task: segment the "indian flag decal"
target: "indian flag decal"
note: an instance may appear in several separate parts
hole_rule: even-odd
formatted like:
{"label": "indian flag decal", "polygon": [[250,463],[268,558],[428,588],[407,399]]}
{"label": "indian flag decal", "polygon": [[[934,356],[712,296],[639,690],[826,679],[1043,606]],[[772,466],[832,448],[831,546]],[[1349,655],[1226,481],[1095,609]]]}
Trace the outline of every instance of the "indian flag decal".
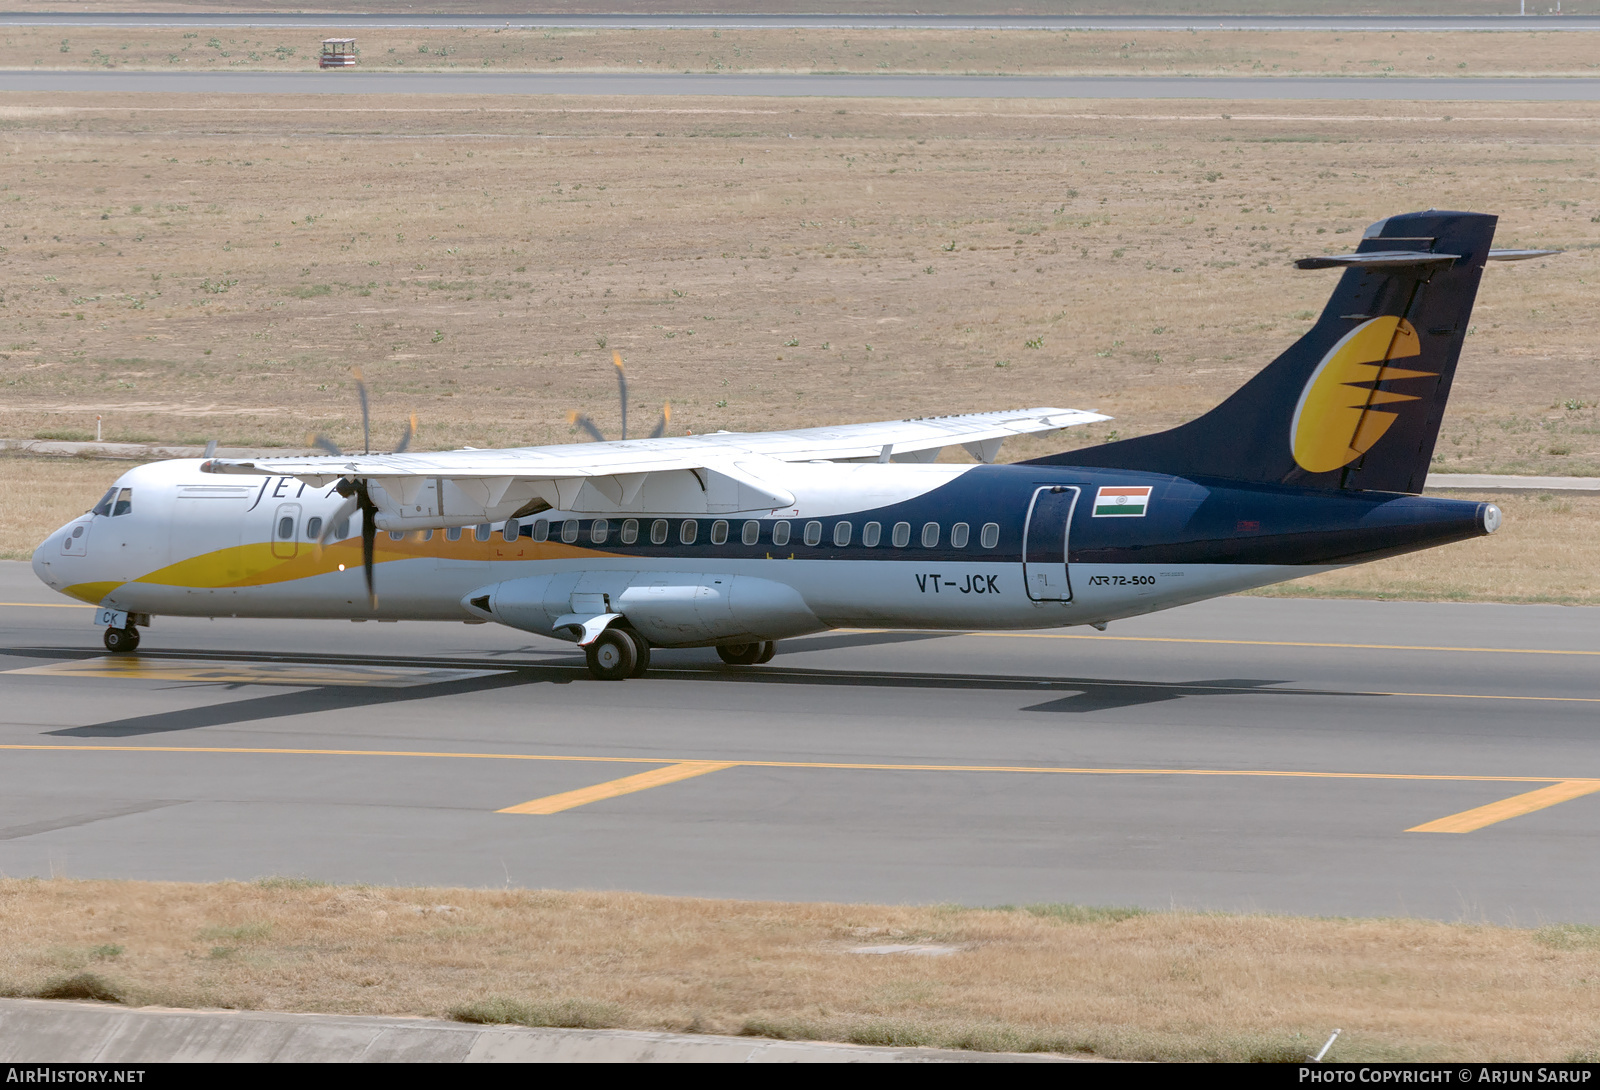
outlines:
{"label": "indian flag decal", "polygon": [[1118,487],[1102,486],[1097,491],[1093,513],[1095,517],[1109,516],[1118,517],[1140,517],[1145,516],[1152,486],[1131,487]]}

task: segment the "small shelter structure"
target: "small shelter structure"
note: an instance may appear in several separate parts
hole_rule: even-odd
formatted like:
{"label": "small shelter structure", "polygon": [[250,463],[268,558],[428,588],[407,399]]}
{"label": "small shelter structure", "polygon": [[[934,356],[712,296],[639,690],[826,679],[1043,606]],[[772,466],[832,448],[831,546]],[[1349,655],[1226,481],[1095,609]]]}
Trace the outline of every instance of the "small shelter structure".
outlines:
{"label": "small shelter structure", "polygon": [[319,64],[321,68],[339,68],[357,65],[357,53],[354,38],[331,38],[323,40]]}

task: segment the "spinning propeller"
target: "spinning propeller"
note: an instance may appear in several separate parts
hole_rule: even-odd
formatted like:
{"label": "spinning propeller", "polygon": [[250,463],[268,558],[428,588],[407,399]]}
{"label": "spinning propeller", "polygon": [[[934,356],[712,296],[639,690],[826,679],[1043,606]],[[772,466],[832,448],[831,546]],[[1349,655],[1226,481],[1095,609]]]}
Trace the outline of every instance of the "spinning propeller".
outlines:
{"label": "spinning propeller", "polygon": [[[335,489],[346,500],[325,523],[316,541],[316,548],[320,551],[332,531],[357,511],[361,512],[362,557],[369,607],[376,609],[378,603],[374,582],[374,557],[377,528],[376,521],[377,507],[370,497],[367,480],[342,478]],[[370,454],[370,411],[369,396],[360,369],[352,368],[362,412],[364,454]],[[417,416],[412,414],[406,424],[401,436],[392,453],[398,454],[406,451],[417,432]],[[314,446],[336,457],[344,454],[337,444],[325,434],[317,434],[311,441]]]}
{"label": "spinning propeller", "polygon": [[[621,407],[621,439],[627,440],[627,384],[624,365],[619,352],[613,352],[613,363],[616,369]],[[595,442],[607,442],[607,438],[588,416],[574,411],[568,414],[568,423],[583,429]],[[654,439],[663,437],[670,422],[670,403],[664,403],[660,419],[648,438]]]}

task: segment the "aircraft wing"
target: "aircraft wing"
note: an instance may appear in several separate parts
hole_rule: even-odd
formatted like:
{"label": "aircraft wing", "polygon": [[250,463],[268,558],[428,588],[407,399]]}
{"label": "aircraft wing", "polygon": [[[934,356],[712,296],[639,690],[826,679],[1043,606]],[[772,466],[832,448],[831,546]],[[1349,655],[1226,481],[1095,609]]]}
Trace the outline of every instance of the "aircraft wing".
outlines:
{"label": "aircraft wing", "polygon": [[369,481],[382,529],[431,528],[491,521],[550,508],[578,512],[618,512],[633,509],[730,511],[793,506],[795,497],[776,480],[785,461],[935,461],[943,447],[959,444],[980,461],[993,462],[1005,437],[1110,419],[1100,414],[1076,410],[1041,408],[762,433],[723,433],[540,447],[231,461],[211,458],[201,468],[208,473],[293,476],[320,489],[343,477]]}

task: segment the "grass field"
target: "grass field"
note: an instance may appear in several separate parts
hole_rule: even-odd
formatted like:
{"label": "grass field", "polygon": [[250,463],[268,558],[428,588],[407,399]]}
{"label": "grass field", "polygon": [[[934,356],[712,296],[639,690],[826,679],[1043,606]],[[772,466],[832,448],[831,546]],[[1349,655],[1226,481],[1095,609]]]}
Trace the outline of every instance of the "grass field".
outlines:
{"label": "grass field", "polygon": [[763,429],[1040,404],[1101,409],[1116,421],[1007,447],[1010,459],[1170,426],[1216,403],[1304,330],[1334,283],[1331,274],[1293,272],[1292,257],[1348,248],[1365,225],[1389,213],[1433,205],[1499,212],[1502,244],[1566,246],[1560,258],[1488,271],[1437,455],[1439,469],[1600,474],[1600,382],[1591,317],[1600,233],[1596,104],[1195,103],[625,99],[142,97],[138,100],[11,94],[0,108],[4,290],[0,311],[0,432],[15,436],[89,436],[100,413],[107,438],[298,444],[320,427],[347,445],[360,434],[349,365],[361,364],[374,391],[380,442],[419,411],[425,444],[490,446],[567,440],[566,410],[585,408],[615,432],[612,350],[631,363],[634,420],[652,419],[665,399],[684,429]]}
{"label": "grass field", "polygon": [[[360,28],[357,42],[362,70],[471,70],[514,71],[968,73],[1019,75],[1463,76],[1593,76],[1600,72],[1600,59],[1590,34],[1532,30],[1496,33],[1233,31],[995,31],[896,29],[673,29],[507,28]],[[166,70],[304,70],[315,67],[321,37],[329,28],[7,27],[0,31],[0,68],[120,68]]]}
{"label": "grass field", "polygon": [[[1335,1027],[1343,1030],[1329,1060],[1592,1060],[1600,1046],[1595,980],[1600,977],[1600,930],[1556,923],[1535,930],[1397,919],[1361,920],[1219,915],[1046,905],[988,909],[714,901],[617,893],[337,887],[290,879],[213,884],[0,879],[0,993],[112,999],[130,1004],[415,1015],[542,1025],[637,1028],[996,1050],[1058,1051],[1127,1059],[1295,1061],[1315,1052]],[[855,951],[914,944],[954,948],[942,956]]]}

